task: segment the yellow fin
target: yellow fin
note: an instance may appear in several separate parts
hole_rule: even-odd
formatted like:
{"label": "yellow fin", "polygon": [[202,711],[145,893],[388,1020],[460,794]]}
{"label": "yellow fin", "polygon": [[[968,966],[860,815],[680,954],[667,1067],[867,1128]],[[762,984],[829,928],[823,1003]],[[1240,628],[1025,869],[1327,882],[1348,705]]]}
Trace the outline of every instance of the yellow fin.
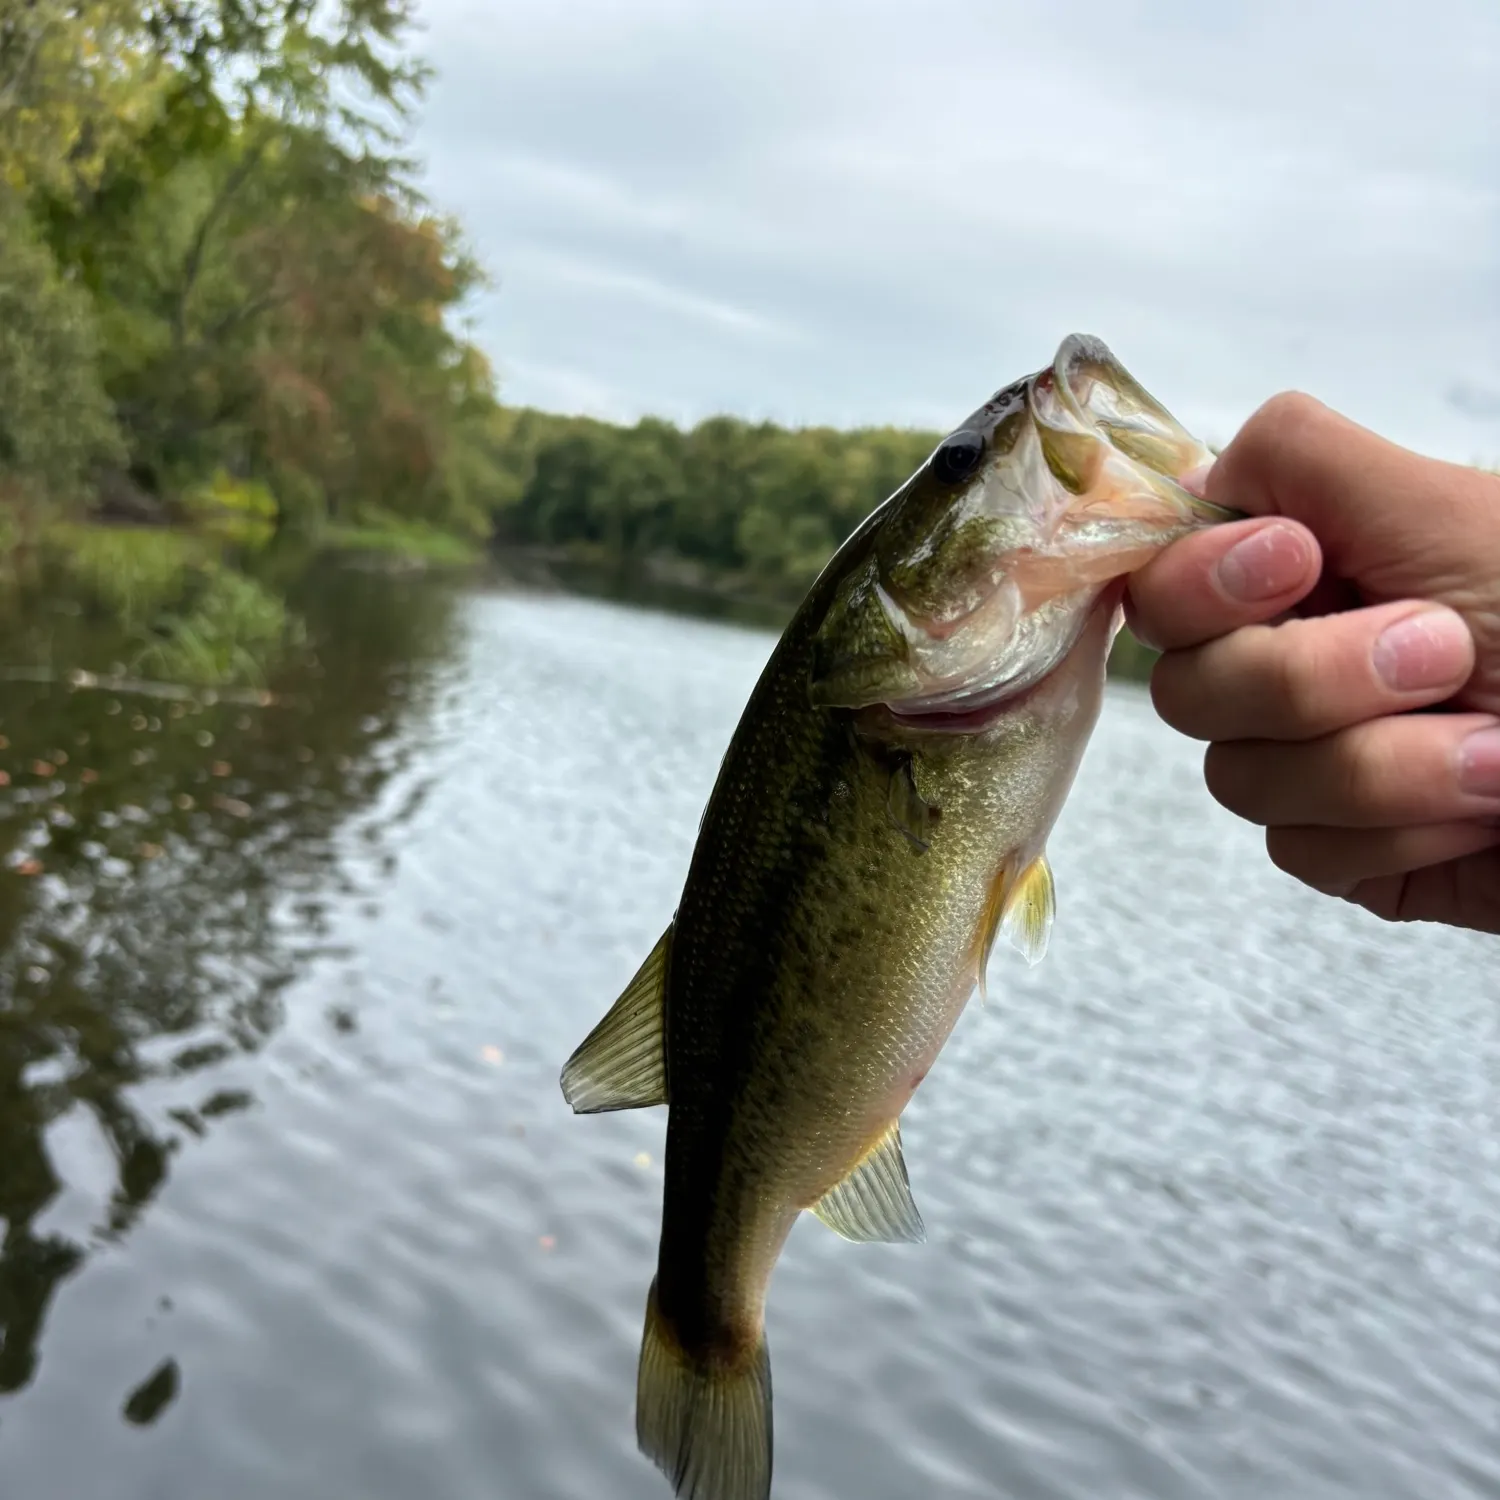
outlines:
{"label": "yellow fin", "polygon": [[561,1077],[562,1092],[576,1114],[654,1106],[667,1102],[664,1025],[665,980],[672,932],[670,925],[605,1017],[598,1024],[565,1064]]}
{"label": "yellow fin", "polygon": [[1011,943],[1034,965],[1045,954],[1055,910],[1055,894],[1050,867],[1042,854],[1012,880],[1005,870],[996,878],[988,900],[980,932],[977,979],[982,1004],[987,1003],[987,970],[997,936],[1003,931]]}
{"label": "yellow fin", "polygon": [[1044,853],[1033,861],[1007,891],[1003,911],[1002,930],[1013,945],[1033,965],[1041,960],[1046,951],[1055,914],[1055,886],[1048,862]]}
{"label": "yellow fin", "polygon": [[681,1500],[768,1500],[772,1476],[773,1436],[771,1369],[763,1331],[740,1360],[703,1362],[682,1347],[659,1305],[655,1280],[650,1291],[638,1369],[636,1422],[638,1447],[665,1473]]}
{"label": "yellow fin", "polygon": [[925,1229],[911,1194],[908,1174],[901,1150],[899,1120],[894,1120],[855,1169],[811,1207],[813,1214],[846,1239],[861,1242],[924,1242]]}
{"label": "yellow fin", "polygon": [[1003,869],[991,885],[979,933],[979,947],[977,971],[977,980],[982,1005],[987,1005],[987,970],[996,937],[1002,921],[1008,890],[1007,874]]}

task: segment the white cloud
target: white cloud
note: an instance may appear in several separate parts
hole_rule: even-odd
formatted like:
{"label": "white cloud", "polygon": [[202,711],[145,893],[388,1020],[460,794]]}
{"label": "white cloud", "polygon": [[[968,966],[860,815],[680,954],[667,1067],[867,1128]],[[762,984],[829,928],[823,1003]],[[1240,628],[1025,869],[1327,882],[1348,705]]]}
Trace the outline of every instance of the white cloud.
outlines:
{"label": "white cloud", "polygon": [[741,335],[781,340],[797,338],[796,331],[754,312],[674,286],[653,277],[621,268],[594,264],[564,251],[549,251],[542,247],[527,246],[509,255],[501,270],[518,271],[522,280],[558,283],[585,292],[647,304],[669,315],[706,324]]}
{"label": "white cloud", "polygon": [[1220,439],[1275,389],[1299,385],[1403,442],[1461,459],[1500,456],[1500,411],[1472,393],[1500,390],[1500,16],[1491,0],[1431,0],[1418,13],[1396,0],[1085,0],[1045,6],[981,0],[779,0],[729,9],[684,1],[429,0],[427,45],[439,72],[420,139],[435,196],[461,216],[498,283],[477,324],[515,402],[574,404],[615,416],[654,411],[689,420],[719,408],[793,421],[952,423],[997,386],[1046,361],[1065,332],[1096,331],[1185,421]]}

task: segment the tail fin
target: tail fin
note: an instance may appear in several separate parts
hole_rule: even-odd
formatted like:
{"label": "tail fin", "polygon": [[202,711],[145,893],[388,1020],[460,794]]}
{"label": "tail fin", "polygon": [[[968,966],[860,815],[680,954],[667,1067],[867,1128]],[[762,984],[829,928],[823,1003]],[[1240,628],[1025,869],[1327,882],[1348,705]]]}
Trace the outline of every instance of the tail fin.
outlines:
{"label": "tail fin", "polygon": [[772,1400],[770,1364],[764,1335],[743,1365],[727,1368],[697,1365],[682,1348],[659,1310],[654,1280],[649,1295],[638,1375],[637,1434],[639,1447],[669,1477],[680,1500],[769,1500],[772,1465]]}

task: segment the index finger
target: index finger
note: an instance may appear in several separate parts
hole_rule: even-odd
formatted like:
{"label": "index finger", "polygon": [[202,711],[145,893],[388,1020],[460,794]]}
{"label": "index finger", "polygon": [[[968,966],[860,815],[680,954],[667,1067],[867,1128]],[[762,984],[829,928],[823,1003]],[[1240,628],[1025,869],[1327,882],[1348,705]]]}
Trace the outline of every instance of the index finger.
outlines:
{"label": "index finger", "polygon": [[1206,475],[1202,488],[1207,500],[1256,515],[1276,514],[1308,524],[1316,532],[1329,567],[1335,574],[1378,587],[1383,576],[1436,537],[1452,542],[1461,555],[1477,527],[1493,525],[1493,491],[1484,493],[1476,471],[1423,456],[1380,436],[1301,392],[1283,392],[1264,403],[1245,423]]}
{"label": "index finger", "polygon": [[1318,582],[1323,561],[1316,537],[1299,522],[1272,516],[1233,522],[1190,534],[1173,543],[1131,577],[1126,600],[1127,619],[1132,630],[1144,642],[1163,651],[1198,645],[1241,627],[1272,620],[1304,599]]}

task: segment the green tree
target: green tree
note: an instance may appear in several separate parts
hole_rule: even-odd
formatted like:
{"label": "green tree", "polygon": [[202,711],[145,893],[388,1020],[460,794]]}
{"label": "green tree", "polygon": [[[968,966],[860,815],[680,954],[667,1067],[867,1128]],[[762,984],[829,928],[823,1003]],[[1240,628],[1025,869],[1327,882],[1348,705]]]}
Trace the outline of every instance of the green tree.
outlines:
{"label": "green tree", "polygon": [[13,193],[0,187],[0,503],[34,502],[48,494],[66,499],[80,495],[95,464],[120,457],[121,445],[110,406],[98,376],[95,328],[89,298],[62,280],[50,255],[39,241]]}
{"label": "green tree", "polygon": [[[23,455],[52,449],[45,406],[66,423],[67,406],[37,384],[39,369],[67,353],[77,371],[69,400],[80,403],[74,448],[101,447],[98,391],[107,393],[134,479],[179,508],[215,473],[269,485],[282,520],[369,514],[407,517],[477,534],[488,524],[494,469],[492,372],[452,328],[452,317],[480,279],[456,226],[424,204],[400,142],[428,74],[409,49],[412,0],[23,0],[0,17],[0,181],[10,191],[11,296],[30,298],[36,311],[6,351],[13,385],[29,381],[38,397],[18,403],[0,459],[0,482],[19,483]],[[82,461],[62,452],[43,479],[76,481]]]}

